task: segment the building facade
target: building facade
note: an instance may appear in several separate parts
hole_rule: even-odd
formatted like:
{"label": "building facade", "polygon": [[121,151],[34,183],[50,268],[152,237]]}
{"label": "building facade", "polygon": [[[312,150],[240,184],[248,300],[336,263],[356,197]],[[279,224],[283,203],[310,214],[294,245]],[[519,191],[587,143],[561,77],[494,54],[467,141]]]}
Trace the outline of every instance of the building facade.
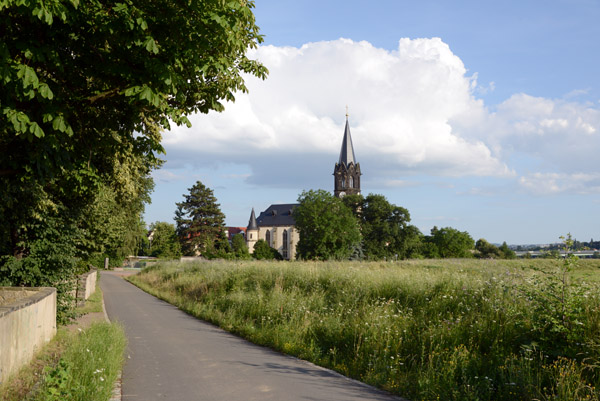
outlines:
{"label": "building facade", "polygon": [[298,204],[276,204],[270,206],[256,218],[254,208],[252,210],[248,226],[246,230],[246,240],[250,254],[254,251],[254,246],[259,239],[265,240],[269,246],[275,249],[282,255],[283,259],[290,260],[295,259],[296,252],[296,248],[299,238],[298,232],[295,228],[295,221],[293,217],[293,210]]}
{"label": "building facade", "polygon": [[[293,211],[298,204],[272,204],[257,217],[253,208],[246,231],[246,240],[250,254],[254,251],[254,246],[259,239],[265,240],[267,244],[278,251],[285,260],[293,260],[296,256],[296,247],[300,238],[299,233],[295,227]],[[361,193],[360,184],[361,171],[360,164],[356,162],[348,119],[346,114],[346,122],[340,155],[339,159],[334,168],[334,196],[341,197],[348,195]]]}

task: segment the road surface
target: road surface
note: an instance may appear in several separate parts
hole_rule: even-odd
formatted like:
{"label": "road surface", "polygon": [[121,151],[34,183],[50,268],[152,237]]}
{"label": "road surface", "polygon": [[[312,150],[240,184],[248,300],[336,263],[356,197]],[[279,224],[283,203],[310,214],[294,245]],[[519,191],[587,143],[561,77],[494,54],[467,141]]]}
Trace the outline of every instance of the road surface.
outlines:
{"label": "road surface", "polygon": [[264,347],[257,346],[207,323],[190,316],[175,307],[144,292],[111,272],[102,272],[101,287],[103,291],[107,314],[112,321],[120,321],[124,326],[129,342],[122,379],[122,401],[135,401],[171,400],[176,401],[236,401],[265,400],[286,401],[315,400],[339,401],[370,400],[384,401],[401,399],[307,362],[286,356]]}

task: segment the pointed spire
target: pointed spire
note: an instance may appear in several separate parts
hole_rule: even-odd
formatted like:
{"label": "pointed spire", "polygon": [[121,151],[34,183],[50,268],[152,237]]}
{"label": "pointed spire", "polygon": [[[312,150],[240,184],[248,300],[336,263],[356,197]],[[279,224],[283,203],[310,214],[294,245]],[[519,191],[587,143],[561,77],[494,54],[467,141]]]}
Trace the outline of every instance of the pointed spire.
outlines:
{"label": "pointed spire", "polygon": [[252,210],[247,230],[258,230],[257,222],[254,209],[253,207]]}
{"label": "pointed spire", "polygon": [[351,163],[357,164],[356,163],[350,130],[349,126],[348,117],[348,113],[346,113],[346,122],[344,136],[341,149],[339,161],[340,166],[343,163],[347,167]]}

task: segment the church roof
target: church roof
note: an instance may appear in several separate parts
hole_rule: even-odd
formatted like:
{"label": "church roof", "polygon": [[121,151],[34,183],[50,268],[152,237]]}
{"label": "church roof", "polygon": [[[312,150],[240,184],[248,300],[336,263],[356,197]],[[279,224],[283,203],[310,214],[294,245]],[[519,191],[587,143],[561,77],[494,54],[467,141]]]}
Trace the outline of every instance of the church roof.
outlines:
{"label": "church roof", "polygon": [[349,125],[348,118],[346,118],[346,122],[344,135],[338,164],[345,164],[346,167],[348,167],[350,163],[356,164],[356,160],[354,152],[350,130]]}
{"label": "church roof", "polygon": [[295,225],[295,220],[293,216],[293,211],[299,204],[275,204],[269,206],[265,211],[260,213],[259,217],[257,219],[258,226],[286,226]]}
{"label": "church roof", "polygon": [[250,230],[258,230],[257,222],[255,214],[254,208],[252,208],[251,217],[250,215],[249,223],[247,229]]}

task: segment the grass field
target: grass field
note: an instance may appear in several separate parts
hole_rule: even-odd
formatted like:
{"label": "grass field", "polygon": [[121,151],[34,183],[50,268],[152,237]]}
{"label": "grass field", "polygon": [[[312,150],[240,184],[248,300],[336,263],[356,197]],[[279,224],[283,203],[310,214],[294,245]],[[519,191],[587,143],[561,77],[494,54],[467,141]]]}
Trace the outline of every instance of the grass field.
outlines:
{"label": "grass field", "polygon": [[414,400],[596,400],[600,398],[600,322],[600,261],[580,261],[570,273],[564,269],[562,262],[550,260],[481,261],[480,260],[428,260],[391,263],[325,262],[218,262],[192,264],[163,263],[130,278],[135,284],[193,314],[256,342],[336,370],[346,375]]}

